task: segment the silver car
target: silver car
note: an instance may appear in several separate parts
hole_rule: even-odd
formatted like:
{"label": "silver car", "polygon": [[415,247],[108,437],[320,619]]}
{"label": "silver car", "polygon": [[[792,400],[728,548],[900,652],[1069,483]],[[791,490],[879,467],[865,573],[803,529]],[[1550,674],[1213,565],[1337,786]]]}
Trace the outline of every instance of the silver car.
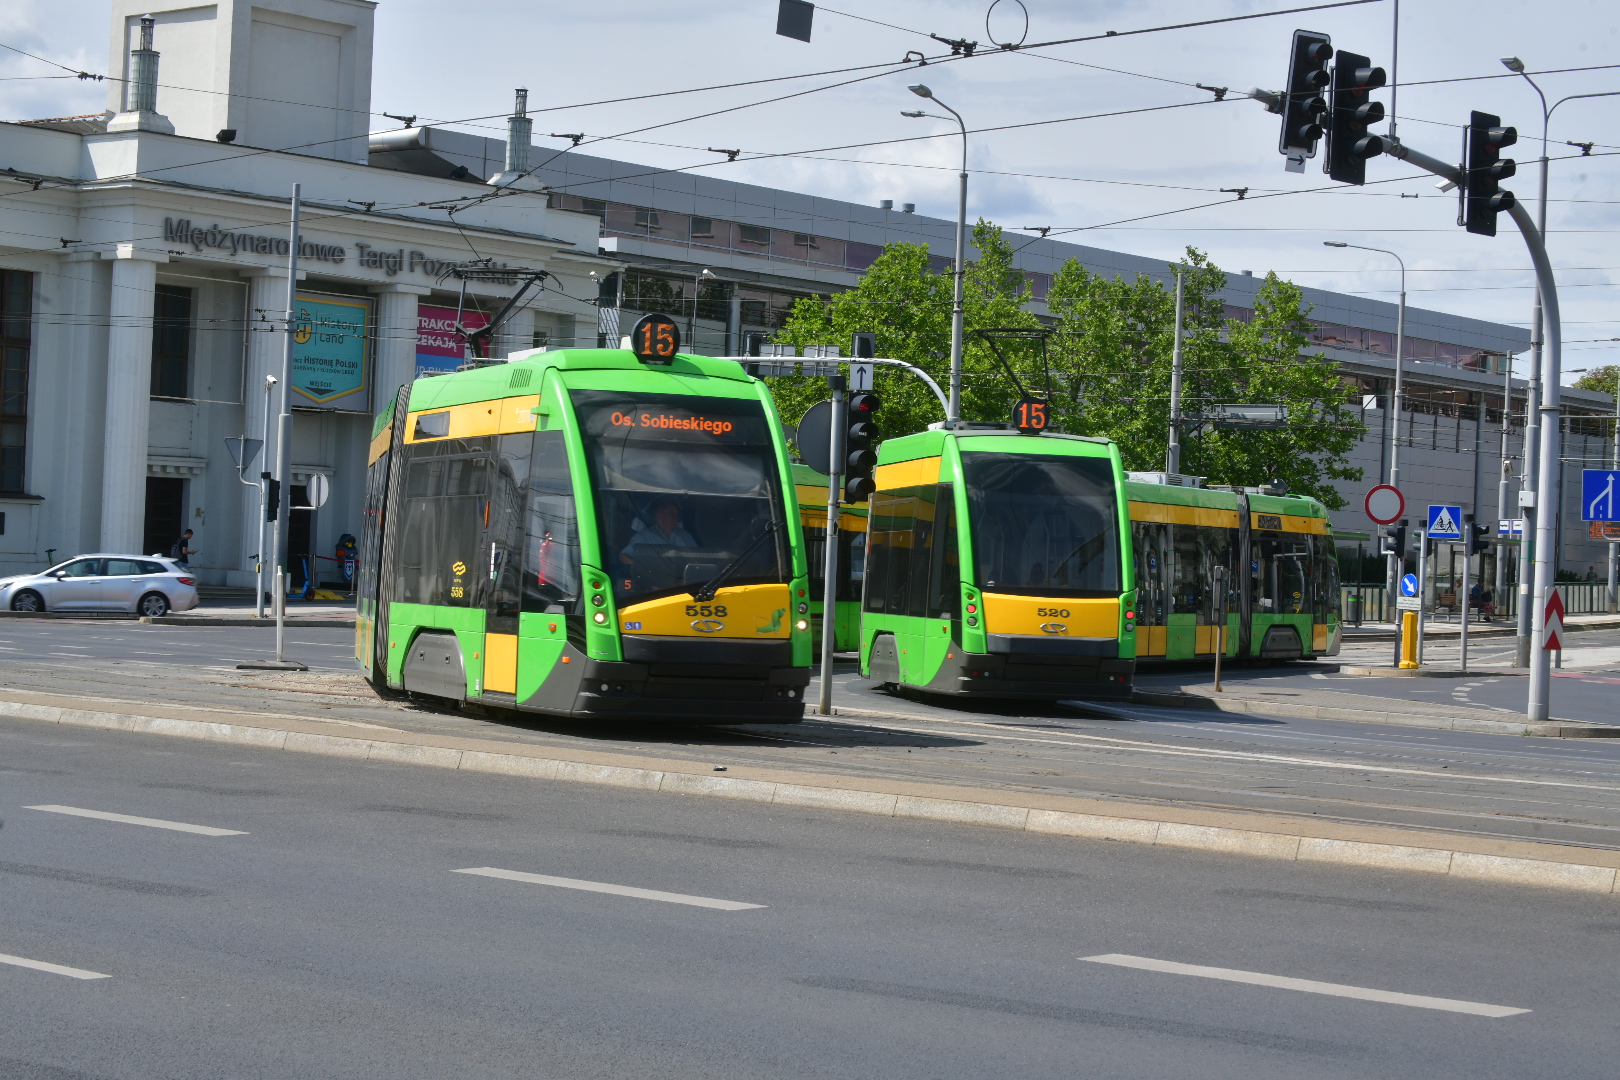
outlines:
{"label": "silver car", "polygon": [[34,612],[78,610],[128,611],[151,618],[196,607],[199,602],[195,579],[190,570],[165,557],[104,554],[76,556],[41,573],[0,578],[0,607],[14,611]]}

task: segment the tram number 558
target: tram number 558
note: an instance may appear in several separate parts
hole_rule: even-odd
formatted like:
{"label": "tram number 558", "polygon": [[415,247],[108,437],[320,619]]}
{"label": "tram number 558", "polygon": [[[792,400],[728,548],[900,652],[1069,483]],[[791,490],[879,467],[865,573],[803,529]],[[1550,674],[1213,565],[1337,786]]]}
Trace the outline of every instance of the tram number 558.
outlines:
{"label": "tram number 558", "polygon": [[1012,415],[1013,425],[1021,432],[1027,434],[1037,434],[1046,430],[1049,424],[1048,403],[1027,396],[1020,399],[1014,407]]}
{"label": "tram number 558", "polygon": [[642,363],[668,365],[680,349],[680,336],[678,326],[668,315],[650,314],[641,318],[635,325],[630,334],[631,350]]}

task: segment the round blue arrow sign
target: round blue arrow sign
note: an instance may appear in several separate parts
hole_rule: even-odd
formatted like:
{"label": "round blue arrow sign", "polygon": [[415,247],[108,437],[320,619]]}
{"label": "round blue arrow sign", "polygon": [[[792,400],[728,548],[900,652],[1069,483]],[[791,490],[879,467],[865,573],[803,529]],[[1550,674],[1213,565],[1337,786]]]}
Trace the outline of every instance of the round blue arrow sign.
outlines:
{"label": "round blue arrow sign", "polygon": [[1400,583],[1400,591],[1402,596],[1417,596],[1419,591],[1418,580],[1415,574],[1408,573],[1403,576]]}

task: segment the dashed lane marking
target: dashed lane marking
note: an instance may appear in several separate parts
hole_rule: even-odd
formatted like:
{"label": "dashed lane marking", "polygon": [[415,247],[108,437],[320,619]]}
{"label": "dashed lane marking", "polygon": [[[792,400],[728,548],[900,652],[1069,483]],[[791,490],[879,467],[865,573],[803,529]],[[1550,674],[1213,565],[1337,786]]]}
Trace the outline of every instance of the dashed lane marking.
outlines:
{"label": "dashed lane marking", "polygon": [[1293,990],[1303,992],[1496,1018],[1525,1014],[1532,1010],[1461,1000],[1417,995],[1233,969],[1186,964],[1121,954],[1104,954],[1078,958],[1083,961],[1137,969]]}
{"label": "dashed lane marking", "polygon": [[110,975],[6,954],[0,954],[0,964],[4,964],[46,972],[82,980],[93,980],[110,978]]}
{"label": "dashed lane marking", "polygon": [[490,867],[480,867],[454,870],[459,873],[538,884],[568,889],[600,893],[729,911],[765,908],[765,905],[696,896],[576,879],[535,874]]}
{"label": "dashed lane marking", "polygon": [[245,831],[225,829],[179,822],[60,805],[48,804],[23,807],[29,809],[74,816],[137,825],[161,829],[211,836],[247,835]]}

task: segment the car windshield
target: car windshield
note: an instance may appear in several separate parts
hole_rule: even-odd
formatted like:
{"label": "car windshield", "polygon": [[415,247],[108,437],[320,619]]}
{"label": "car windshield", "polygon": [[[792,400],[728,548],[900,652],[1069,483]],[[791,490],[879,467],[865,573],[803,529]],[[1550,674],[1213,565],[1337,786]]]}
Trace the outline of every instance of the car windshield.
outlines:
{"label": "car windshield", "polygon": [[1120,592],[1118,510],[1111,462],[1105,458],[1054,456],[965,451],[962,456],[971,516],[976,581],[988,592],[1075,598],[1117,596]]}
{"label": "car windshield", "polygon": [[602,391],[574,391],[571,396],[583,438],[595,499],[603,558],[620,605],[696,590],[730,567],[725,586],[786,582],[791,572],[778,463],[765,410],[757,400],[637,394]]}

